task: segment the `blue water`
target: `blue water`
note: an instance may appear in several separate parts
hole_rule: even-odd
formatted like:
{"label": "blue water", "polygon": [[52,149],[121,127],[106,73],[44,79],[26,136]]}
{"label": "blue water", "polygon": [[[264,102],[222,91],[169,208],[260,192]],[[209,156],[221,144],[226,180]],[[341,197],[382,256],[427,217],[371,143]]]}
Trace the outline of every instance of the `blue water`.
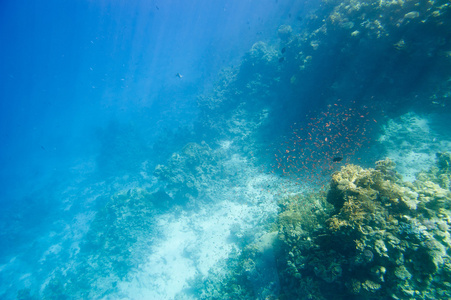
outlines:
{"label": "blue water", "polygon": [[[23,1],[5,0],[0,5],[0,299],[75,299],[81,296],[87,299],[174,299],[165,284],[145,285],[138,291],[131,278],[158,281],[160,272],[143,271],[142,276],[130,275],[153,262],[159,267],[170,258],[158,252],[171,235],[162,229],[176,227],[177,219],[192,223],[185,211],[201,215],[202,207],[225,200],[235,199],[234,190],[251,205],[265,202],[265,220],[257,220],[257,212],[249,212],[250,222],[240,226],[263,230],[265,224],[274,221],[276,210],[271,204],[277,197],[253,194],[255,189],[278,189],[275,182],[290,172],[287,180],[298,180],[299,174],[288,170],[289,160],[284,154],[291,151],[297,155],[310,155],[317,162],[295,163],[299,171],[311,170],[321,163],[325,153],[331,159],[370,165],[384,153],[395,155],[395,145],[378,145],[377,135],[393,135],[381,126],[415,107],[421,107],[421,96],[430,104],[417,119],[425,118],[440,141],[430,142],[430,153],[423,149],[423,161],[431,161],[435,151],[447,150],[449,133],[442,129],[446,120],[440,107],[449,108],[448,95],[441,90],[433,100],[427,88],[414,90],[417,71],[427,77],[421,82],[432,82],[448,71],[438,68],[425,71],[431,59],[412,64],[399,53],[386,57],[382,54],[394,50],[379,49],[351,39],[347,46],[358,50],[352,61],[337,62],[342,44],[321,53],[320,62],[314,61],[316,71],[302,79],[302,69],[296,64],[310,54],[296,51],[294,43],[280,42],[279,25],[291,25],[294,36],[315,22],[309,15],[325,5],[320,1],[270,0],[179,0]],[[312,129],[310,122],[329,126],[331,121],[341,123],[338,131],[353,138],[350,142],[336,135],[338,146],[318,156],[313,147],[294,142],[291,135],[303,126]],[[155,168],[160,164],[176,170],[177,162],[172,153],[186,151],[209,159],[188,161],[184,166],[195,174],[192,185],[182,174],[154,175]],[[221,80],[240,69],[237,83],[225,95],[234,101],[209,111],[202,99],[220,91]],[[184,251],[182,257],[196,261],[196,267],[175,269],[168,277],[185,272],[185,279],[194,277],[194,269],[205,276],[214,264],[201,259],[205,249],[192,250],[193,246]],[[91,242],[103,226],[111,226],[111,243],[128,234],[137,238],[125,244],[132,249],[130,254]],[[112,222],[108,210],[123,212],[118,195],[139,199],[132,210],[137,220]],[[248,53],[259,40],[272,45],[277,56],[268,67]],[[339,166],[333,163],[314,174],[302,174],[314,187]],[[266,112],[269,120],[248,146],[247,132]],[[256,75],[255,82],[274,75],[266,94],[258,94],[259,86],[246,81]],[[208,231],[204,225],[186,231],[199,234],[197,241],[207,249]],[[258,173],[268,177],[245,192],[247,180]],[[188,298],[193,288],[187,280],[177,291]],[[116,274],[117,278],[103,286],[97,281],[109,272]],[[163,180],[165,175],[182,178],[183,188]],[[243,111],[259,113],[237,115],[230,111],[241,102]],[[431,56],[445,49],[446,41],[430,49]],[[418,165],[400,162],[407,172],[416,172]],[[84,273],[86,277],[68,288],[67,282]],[[341,122],[350,110],[357,120],[352,122]],[[145,209],[148,197],[153,201],[148,214],[140,215]],[[202,145],[192,150],[184,148],[190,141]],[[228,245],[240,245],[232,237],[223,241]],[[315,138],[323,143],[329,141],[316,131]],[[198,166],[216,170],[195,173]],[[331,102],[334,97],[348,97],[342,102]],[[142,242],[143,232],[150,232],[148,241]],[[349,147],[348,143],[359,143],[359,150]],[[202,192],[214,183],[216,191]],[[379,67],[385,63],[401,69]],[[401,39],[395,39],[386,43],[392,46]],[[407,30],[402,37],[407,41],[410,34]],[[128,262],[115,264],[117,257]],[[152,196],[140,196],[140,189]],[[280,160],[274,160],[274,154],[280,154]],[[221,158],[211,158],[209,151]],[[369,133],[361,135],[363,126]],[[365,123],[359,119],[365,112]],[[282,143],[293,143],[290,149]],[[295,183],[284,183],[291,189]],[[337,111],[331,103],[339,103]],[[85,267],[97,263],[100,267]]]}
{"label": "blue water", "polygon": [[[146,1],[123,2],[55,1],[34,2],[30,5],[13,1],[3,1],[1,9],[1,87],[2,167],[2,182],[8,182],[7,186],[22,189],[24,176],[43,177],[54,171],[62,171],[73,161],[95,154],[99,146],[95,132],[113,120],[119,122],[134,122],[144,133],[150,144],[158,133],[154,128],[156,123],[173,128],[190,121],[195,113],[195,97],[214,81],[220,68],[235,63],[259,38],[272,36],[281,19],[302,9],[307,4],[269,1],[257,5],[252,1],[241,2],[237,1],[200,1],[195,3]],[[183,81],[174,75],[183,73]]]}

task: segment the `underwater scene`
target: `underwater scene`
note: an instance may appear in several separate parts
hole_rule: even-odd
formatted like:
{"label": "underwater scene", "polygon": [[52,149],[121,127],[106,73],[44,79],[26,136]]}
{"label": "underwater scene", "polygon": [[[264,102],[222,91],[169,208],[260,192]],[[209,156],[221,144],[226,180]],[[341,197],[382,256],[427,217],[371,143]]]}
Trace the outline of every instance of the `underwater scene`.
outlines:
{"label": "underwater scene", "polygon": [[233,299],[290,300],[451,299],[451,2],[447,0],[48,0],[24,1],[4,0],[0,7],[0,299],[154,299],[158,300]]}

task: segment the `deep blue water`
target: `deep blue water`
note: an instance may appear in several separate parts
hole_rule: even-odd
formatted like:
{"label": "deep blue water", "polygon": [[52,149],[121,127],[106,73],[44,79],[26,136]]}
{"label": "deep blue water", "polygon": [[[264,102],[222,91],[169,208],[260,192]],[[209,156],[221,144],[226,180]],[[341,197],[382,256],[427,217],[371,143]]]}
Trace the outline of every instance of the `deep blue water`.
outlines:
{"label": "deep blue water", "polygon": [[[309,187],[321,186],[323,178],[339,168],[338,162],[371,165],[386,154],[399,158],[400,172],[410,176],[432,161],[436,151],[450,150],[448,118],[450,93],[445,78],[449,71],[440,61],[449,55],[449,29],[438,30],[424,26],[418,32],[413,25],[417,12],[399,11],[400,32],[394,23],[384,29],[395,32],[382,38],[371,35],[378,31],[360,19],[330,21],[338,28],[325,34],[319,29],[313,36],[302,32],[332,20],[314,13],[329,6],[321,1],[269,0],[185,0],[5,1],[0,3],[0,299],[75,299],[81,295],[87,299],[144,299],[175,299],[162,282],[154,287],[136,284],[131,278],[158,282],[162,279],[144,267],[149,261],[169,269],[171,253],[158,255],[166,241],[179,241],[166,231],[173,227],[176,236],[178,220],[190,228],[185,235],[199,234],[199,249],[186,248],[179,257],[190,259],[190,268],[183,264],[171,274],[185,273],[187,278],[195,278],[193,271],[206,275],[208,263],[202,252],[209,247],[206,221],[196,227],[186,214],[201,214],[203,205],[219,205],[237,197],[262,206],[264,220],[259,220],[259,213],[237,214],[244,218],[226,229],[233,233],[241,227],[256,234],[276,217],[275,201],[282,191],[291,190],[297,177],[307,178]],[[224,245],[243,245],[250,235],[241,233],[225,239]],[[251,278],[255,292],[278,275]],[[278,30],[281,25],[291,25],[295,38],[285,39]],[[99,279],[110,273],[119,276],[104,287]],[[291,164],[290,152],[312,158]],[[302,129],[309,130],[311,144],[299,141]],[[257,178],[255,187],[246,180],[260,176],[276,176],[262,183]],[[124,196],[137,200],[133,205],[122,208]],[[324,134],[332,124],[336,127],[334,139]],[[271,197],[253,194],[257,191],[276,190]],[[121,247],[130,247],[130,254],[111,246],[116,240]],[[182,295],[189,295],[195,287],[186,285]],[[431,30],[435,35],[422,44],[421,33],[428,37]],[[279,293],[279,283],[273,283],[273,294]],[[123,245],[122,236],[133,237]],[[141,270],[144,275],[133,277],[136,270]],[[396,151],[406,148],[410,156]],[[327,150],[321,145],[334,142]],[[78,274],[86,275],[75,284]],[[124,222],[130,213],[136,217]],[[356,28],[368,28],[368,34]],[[158,165],[166,165],[165,174]],[[143,189],[150,195],[141,197]],[[142,236],[150,237],[143,243]]]}

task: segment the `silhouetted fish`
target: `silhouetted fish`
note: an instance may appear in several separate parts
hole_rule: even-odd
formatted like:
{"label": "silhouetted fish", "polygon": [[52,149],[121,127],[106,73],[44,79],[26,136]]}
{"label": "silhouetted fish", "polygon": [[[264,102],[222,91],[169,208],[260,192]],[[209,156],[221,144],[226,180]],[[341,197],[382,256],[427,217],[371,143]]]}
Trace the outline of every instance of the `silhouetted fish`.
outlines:
{"label": "silhouetted fish", "polygon": [[286,52],[286,47],[283,47],[281,50],[281,52],[282,54]]}
{"label": "silhouetted fish", "polygon": [[282,63],[283,62],[285,58],[284,57],[280,57],[282,58],[279,58],[278,62],[279,60],[279,63]]}
{"label": "silhouetted fish", "polygon": [[338,157],[334,157],[333,160],[333,162],[339,162],[344,158],[342,157],[336,156]]}

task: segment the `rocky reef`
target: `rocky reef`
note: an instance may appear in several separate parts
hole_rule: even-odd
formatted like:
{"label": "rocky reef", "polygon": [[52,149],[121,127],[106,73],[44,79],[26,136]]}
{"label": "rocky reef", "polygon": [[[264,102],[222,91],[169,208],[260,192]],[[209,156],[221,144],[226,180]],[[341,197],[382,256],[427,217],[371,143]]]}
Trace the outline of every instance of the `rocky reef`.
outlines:
{"label": "rocky reef", "polygon": [[420,172],[413,183],[404,182],[394,170],[395,164],[389,159],[377,162],[375,168],[364,169],[355,165],[347,165],[333,175],[327,195],[319,199],[332,205],[326,218],[323,213],[312,220],[312,215],[292,208],[308,203],[298,197],[286,200],[278,219],[278,264],[282,287],[281,298],[286,299],[300,298],[307,299],[442,299],[451,297],[451,266],[450,249],[451,243],[449,227],[451,223],[450,153],[438,153],[436,166],[425,172]]}

